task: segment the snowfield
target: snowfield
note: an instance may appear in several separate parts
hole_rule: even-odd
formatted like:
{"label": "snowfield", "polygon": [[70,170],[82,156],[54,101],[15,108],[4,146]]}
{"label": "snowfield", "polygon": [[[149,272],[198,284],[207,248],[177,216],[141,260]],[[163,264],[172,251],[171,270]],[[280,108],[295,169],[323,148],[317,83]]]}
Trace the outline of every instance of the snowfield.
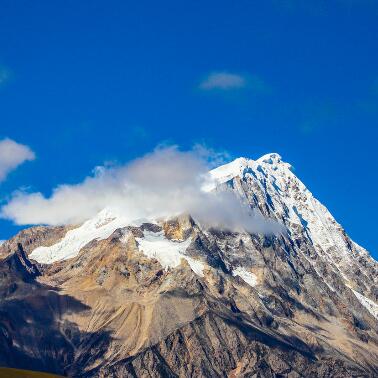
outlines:
{"label": "snowfield", "polygon": [[189,238],[184,241],[173,241],[166,238],[163,232],[154,233],[145,231],[143,238],[136,238],[139,250],[148,257],[157,259],[165,269],[174,268],[180,265],[182,259],[185,259],[189,264],[192,270],[199,276],[203,276],[204,264],[201,262],[185,255],[185,251],[189,246],[192,240]]}

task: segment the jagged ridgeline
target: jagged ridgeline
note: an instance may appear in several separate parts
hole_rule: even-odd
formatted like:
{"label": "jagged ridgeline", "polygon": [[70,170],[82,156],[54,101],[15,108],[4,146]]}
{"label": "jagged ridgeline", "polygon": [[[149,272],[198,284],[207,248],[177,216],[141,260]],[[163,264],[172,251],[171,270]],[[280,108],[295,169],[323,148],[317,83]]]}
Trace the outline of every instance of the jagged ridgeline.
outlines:
{"label": "jagged ridgeline", "polygon": [[216,192],[230,191],[236,194],[243,205],[279,225],[276,232],[230,231],[221,227],[207,227],[189,214],[158,220],[132,222],[110,209],[105,209],[96,216],[82,224],[62,227],[34,227],[24,230],[0,247],[0,366],[47,372],[74,377],[378,377],[378,265],[363,248],[353,242],[324,206],[318,202],[278,154],[269,154],[255,161],[241,158],[212,171],[213,185],[205,189]]}

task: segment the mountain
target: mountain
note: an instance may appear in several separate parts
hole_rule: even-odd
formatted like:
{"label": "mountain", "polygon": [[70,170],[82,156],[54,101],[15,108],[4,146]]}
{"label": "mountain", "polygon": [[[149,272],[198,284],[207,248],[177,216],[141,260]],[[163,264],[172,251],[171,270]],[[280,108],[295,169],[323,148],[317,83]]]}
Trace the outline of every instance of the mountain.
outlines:
{"label": "mountain", "polygon": [[131,222],[109,207],[82,224],[63,227],[35,227],[25,230],[0,246],[0,365],[79,377],[378,377],[378,264],[367,251],[352,241],[328,211],[293,173],[292,167],[277,154],[268,154],[257,160],[241,158],[211,171],[212,182],[204,189],[215,193],[228,191],[237,195],[244,206],[264,215],[272,224],[279,225],[274,233],[234,231],[204,226],[188,213],[166,219]]}

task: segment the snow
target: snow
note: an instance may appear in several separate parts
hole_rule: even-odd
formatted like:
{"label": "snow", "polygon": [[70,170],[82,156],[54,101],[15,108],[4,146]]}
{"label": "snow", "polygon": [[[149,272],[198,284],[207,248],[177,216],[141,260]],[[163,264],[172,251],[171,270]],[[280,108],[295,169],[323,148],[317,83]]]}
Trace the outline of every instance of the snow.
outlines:
{"label": "snow", "polygon": [[237,268],[233,270],[232,274],[234,275],[232,276],[238,276],[243,279],[246,283],[252,287],[255,287],[257,284],[257,279],[256,275],[252,273],[241,267],[237,267]]}
{"label": "snow", "polygon": [[358,292],[354,290],[353,291],[354,293],[357,298],[364,307],[377,319],[378,319],[378,304],[377,304],[368,298]]}
{"label": "snow", "polygon": [[[283,161],[280,155],[276,153],[269,153],[256,160],[241,158],[210,171],[213,182],[205,188],[212,191],[217,185],[222,184],[236,177],[240,177],[246,185],[238,185],[234,187],[241,199],[258,196],[259,203],[266,203],[270,208],[270,215],[279,220],[285,219],[285,224],[295,238],[301,238],[303,230],[312,243],[317,253],[328,261],[336,272],[346,279],[354,258],[353,253],[368,254],[364,249],[346,238],[342,228],[336,221],[324,205],[320,203],[294,173],[291,165]],[[351,243],[355,252],[351,253]]]}
{"label": "snow", "polygon": [[209,172],[209,179],[202,188],[205,192],[209,192],[214,189],[215,189],[217,185],[226,182],[239,175],[241,175],[248,164],[248,160],[241,157],[229,163],[214,169]]}
{"label": "snow", "polygon": [[174,268],[180,265],[182,259],[185,259],[189,264],[192,270],[199,276],[203,276],[204,265],[202,262],[185,255],[185,252],[189,246],[192,240],[189,238],[184,241],[173,241],[166,238],[163,231],[155,233],[148,231],[144,231],[144,236],[141,238],[136,238],[140,251],[148,257],[157,259],[165,269]]}
{"label": "snow", "polygon": [[[140,225],[141,221],[131,222],[127,219],[106,208],[93,218],[87,221],[78,228],[68,231],[62,240],[55,244],[49,247],[39,247],[33,250],[29,257],[40,263],[49,264],[77,256],[82,248],[90,242],[94,240],[102,240],[108,238],[116,229],[132,225]],[[163,231],[156,233],[145,231],[143,238],[136,238],[140,249],[147,257],[157,259],[165,269],[177,267],[181,263],[181,259],[185,259],[189,264],[192,270],[199,276],[203,276],[204,263],[185,255],[185,252],[191,242],[190,238],[185,241],[173,241],[166,238]],[[120,241],[126,242],[125,238]]]}
{"label": "snow", "polygon": [[[77,256],[82,248],[90,242],[94,240],[103,240],[107,238],[117,229],[131,225],[140,225],[144,221],[136,221],[132,222],[107,208],[102,211],[79,227],[67,232],[63,239],[57,243],[49,247],[39,247],[33,250],[29,257],[40,263],[49,264]],[[189,246],[191,242],[190,238],[185,241],[173,241],[166,238],[163,232],[153,233],[145,230],[143,238],[136,238],[140,249],[147,257],[157,259],[165,269],[177,267],[181,263],[181,259],[185,259],[189,264],[192,270],[199,276],[203,276],[204,265],[202,262],[185,255],[185,251]],[[120,241],[125,242],[125,237]]]}
{"label": "snow", "polygon": [[264,155],[256,160],[259,162],[268,163],[266,164],[271,164],[278,163],[282,161],[282,157],[279,154],[275,153],[271,153]]}
{"label": "snow", "polygon": [[94,218],[87,221],[79,227],[67,232],[63,239],[59,242],[49,247],[42,246],[34,249],[30,255],[30,257],[40,263],[49,264],[57,261],[64,260],[77,256],[79,252],[85,245],[94,240],[102,240],[108,238],[116,229],[127,226],[130,222],[121,216],[117,215],[109,209],[107,208],[98,213]]}
{"label": "snow", "polygon": [[248,162],[249,161],[245,158],[241,157],[227,164],[221,166],[210,171],[211,176],[216,179],[221,180],[227,180],[232,178],[238,175],[243,172],[243,169],[247,166]]}

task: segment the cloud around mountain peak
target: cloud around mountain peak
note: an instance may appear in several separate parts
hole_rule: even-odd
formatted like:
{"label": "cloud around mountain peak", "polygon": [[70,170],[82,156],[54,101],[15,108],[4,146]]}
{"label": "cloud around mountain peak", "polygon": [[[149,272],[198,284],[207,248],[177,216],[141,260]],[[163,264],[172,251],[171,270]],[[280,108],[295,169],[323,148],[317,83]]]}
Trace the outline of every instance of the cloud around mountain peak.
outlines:
{"label": "cloud around mountain peak", "polygon": [[159,147],[152,152],[121,166],[105,167],[97,167],[92,175],[85,178],[82,182],[75,185],[61,185],[55,188],[51,196],[46,198],[42,193],[16,192],[8,203],[1,208],[1,216],[18,224],[47,224],[51,225],[80,223],[92,217],[106,207],[115,209],[131,220],[143,218],[151,219],[159,217],[167,217],[183,213],[189,213],[204,225],[232,230],[243,230],[260,233],[275,233],[282,232],[282,226],[243,205],[233,192],[206,192],[201,189],[211,178],[208,168],[223,159],[223,155],[199,145],[188,151],[182,151],[176,146]]}

